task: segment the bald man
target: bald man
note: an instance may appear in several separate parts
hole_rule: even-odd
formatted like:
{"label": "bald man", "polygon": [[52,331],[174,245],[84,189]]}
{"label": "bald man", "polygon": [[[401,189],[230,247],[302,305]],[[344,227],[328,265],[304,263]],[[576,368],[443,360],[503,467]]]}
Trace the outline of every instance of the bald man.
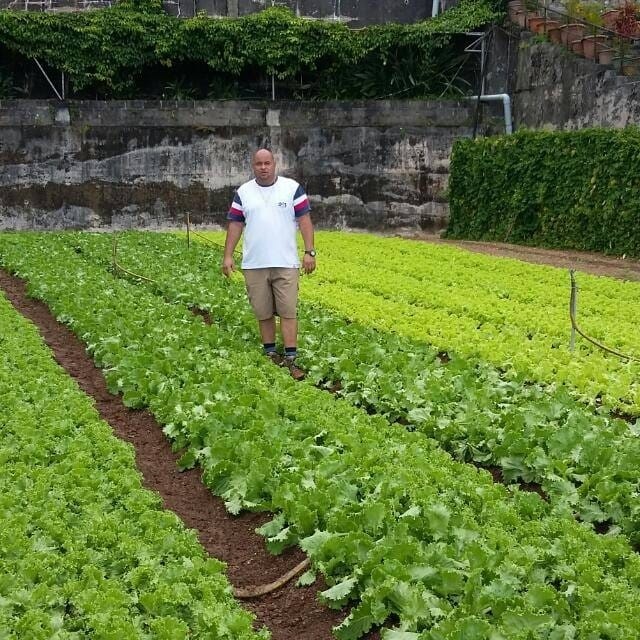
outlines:
{"label": "bald man", "polygon": [[[294,379],[301,380],[305,374],[295,363],[297,352],[297,309],[299,272],[301,265],[304,273],[312,273],[316,267],[313,226],[311,221],[309,201],[301,185],[294,180],[277,175],[275,158],[269,149],[260,149],[252,155],[253,179],[240,186],[236,192],[227,216],[228,223],[222,269],[227,278],[235,269],[233,253],[244,231],[242,269],[250,302],[258,322],[265,355],[274,362],[288,367]],[[280,319],[280,326],[284,347],[284,356],[278,353],[276,346],[276,314]],[[301,264],[295,239],[298,228],[304,241],[304,252]]]}

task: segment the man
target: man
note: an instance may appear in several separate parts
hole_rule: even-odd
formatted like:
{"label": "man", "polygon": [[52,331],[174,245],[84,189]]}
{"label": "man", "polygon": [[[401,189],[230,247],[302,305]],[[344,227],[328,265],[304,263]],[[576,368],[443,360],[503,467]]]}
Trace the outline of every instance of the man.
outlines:
{"label": "man", "polygon": [[[242,269],[250,302],[258,322],[265,355],[278,364],[286,364],[295,380],[302,379],[305,374],[295,363],[297,352],[297,304],[300,263],[296,241],[296,226],[300,230],[304,243],[302,266],[305,273],[312,273],[316,267],[313,230],[308,199],[302,187],[294,180],[277,175],[275,158],[269,149],[260,149],[252,156],[252,167],[255,178],[241,185],[234,196],[227,218],[228,223],[222,267],[223,274],[228,278],[235,269],[233,253],[244,230]],[[276,350],[276,326],[275,315],[279,316],[284,348],[284,359]]]}

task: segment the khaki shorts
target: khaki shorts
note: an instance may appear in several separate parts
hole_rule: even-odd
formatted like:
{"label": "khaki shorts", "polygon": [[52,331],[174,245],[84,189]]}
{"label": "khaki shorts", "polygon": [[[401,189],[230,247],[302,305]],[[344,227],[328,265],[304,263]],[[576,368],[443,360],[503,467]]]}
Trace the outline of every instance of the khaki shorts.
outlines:
{"label": "khaki shorts", "polygon": [[248,269],[243,270],[249,300],[258,320],[266,320],[276,315],[282,318],[292,319],[297,317],[297,308],[299,269],[295,268],[274,267],[272,268]]}

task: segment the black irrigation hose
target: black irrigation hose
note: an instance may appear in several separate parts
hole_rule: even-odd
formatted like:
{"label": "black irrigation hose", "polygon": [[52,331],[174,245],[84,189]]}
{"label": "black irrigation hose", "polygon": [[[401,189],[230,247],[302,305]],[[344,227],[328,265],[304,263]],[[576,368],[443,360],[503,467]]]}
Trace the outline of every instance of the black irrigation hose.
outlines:
{"label": "black irrigation hose", "polygon": [[575,271],[570,268],[571,288],[569,312],[572,328],[581,336],[588,341],[601,349],[618,357],[625,359],[629,361],[640,362],[640,359],[617,351],[606,346],[585,334],[579,327],[576,320],[574,312],[576,300],[577,285],[575,279]]}

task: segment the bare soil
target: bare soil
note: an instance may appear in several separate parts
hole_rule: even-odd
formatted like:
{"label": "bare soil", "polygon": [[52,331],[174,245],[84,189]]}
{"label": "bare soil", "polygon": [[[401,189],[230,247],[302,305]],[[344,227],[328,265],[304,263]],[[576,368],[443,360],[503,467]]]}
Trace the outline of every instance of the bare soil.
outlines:
{"label": "bare soil", "polygon": [[573,269],[594,275],[611,277],[625,280],[640,281],[640,260],[603,255],[598,253],[569,250],[557,250],[502,243],[443,239],[436,235],[424,234],[410,236],[414,239],[443,244],[451,244],[470,251],[502,257],[506,257],[537,264],[542,264],[562,268]]}
{"label": "bare soil", "polygon": [[[266,550],[263,538],[255,533],[255,529],[270,519],[271,515],[249,513],[233,516],[226,511],[222,500],[214,496],[201,480],[199,469],[180,472],[177,466],[178,454],[172,452],[169,442],[151,413],[145,410],[133,410],[124,406],[120,397],[109,394],[103,375],[87,354],[84,346],[70,330],[55,319],[44,304],[26,296],[25,282],[0,270],[0,287],[17,310],[35,324],[60,365],[75,379],[82,390],[93,398],[100,415],[112,428],[116,436],[132,444],[136,453],[136,461],[145,486],[161,495],[165,507],[175,512],[187,526],[195,530],[202,545],[210,555],[227,563],[227,575],[234,587],[251,588],[275,581],[304,559],[302,551],[296,548],[287,550],[281,556],[273,556]],[[268,627],[274,640],[328,640],[332,638],[331,628],[339,623],[348,613],[330,610],[319,603],[316,597],[318,591],[327,587],[322,580],[310,587],[297,587],[294,580],[274,592],[242,603],[256,615],[256,627]],[[376,631],[365,637],[376,640],[380,637]]]}

